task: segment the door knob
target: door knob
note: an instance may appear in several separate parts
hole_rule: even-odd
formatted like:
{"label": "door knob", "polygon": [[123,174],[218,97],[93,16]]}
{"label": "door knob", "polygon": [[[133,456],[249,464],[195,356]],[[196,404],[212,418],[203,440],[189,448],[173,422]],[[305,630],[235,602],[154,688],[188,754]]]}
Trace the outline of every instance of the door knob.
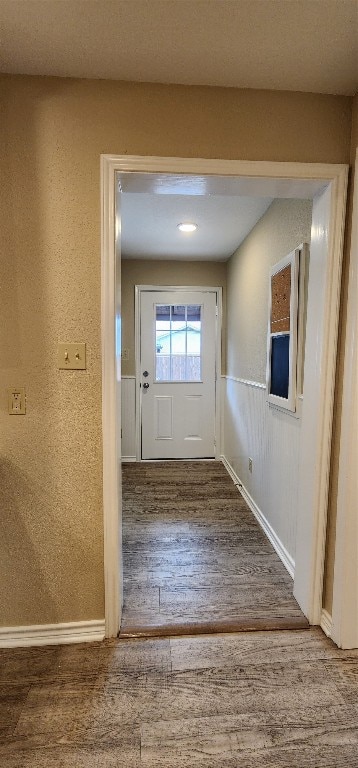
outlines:
{"label": "door knob", "polygon": [[147,370],[146,369],[143,373],[144,378],[145,377],[148,377],[149,374]]}
{"label": "door knob", "polygon": [[150,388],[149,387],[149,383],[148,382],[144,382],[143,384],[143,388],[146,389]]}

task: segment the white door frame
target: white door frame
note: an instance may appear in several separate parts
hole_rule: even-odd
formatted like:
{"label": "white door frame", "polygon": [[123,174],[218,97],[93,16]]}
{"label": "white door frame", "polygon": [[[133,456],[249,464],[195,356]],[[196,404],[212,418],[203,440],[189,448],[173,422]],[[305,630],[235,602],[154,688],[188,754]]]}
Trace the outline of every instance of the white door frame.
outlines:
{"label": "white door frame", "polygon": [[220,410],[221,394],[220,388],[221,384],[221,344],[222,322],[222,288],[210,286],[184,286],[144,285],[135,285],[135,352],[136,390],[135,413],[136,453],[136,460],[141,461],[141,390],[140,386],[141,378],[140,344],[140,328],[141,294],[147,291],[166,292],[192,291],[197,292],[209,292],[216,293],[217,297],[217,314],[215,348],[215,458],[218,460],[221,454],[221,442],[220,438],[221,432]]}
{"label": "white door frame", "polygon": [[[276,180],[278,185],[286,180],[318,180],[327,186],[328,194],[324,194],[324,205],[312,227],[312,242],[320,258],[320,283],[316,286],[320,297],[321,314],[310,345],[310,360],[305,367],[305,376],[313,381],[317,408],[313,409],[309,398],[304,398],[302,416],[302,453],[305,457],[305,466],[311,468],[308,481],[303,476],[299,482],[303,484],[305,505],[301,508],[298,525],[303,535],[307,531],[303,563],[301,546],[296,557],[297,596],[302,609],[312,625],[321,623],[323,581],[331,443],[342,259],[348,165],[278,162],[101,155],[102,236],[101,240],[102,274],[102,403],[105,603],[106,637],[115,636],[119,631],[121,610],[120,599],[121,588],[120,505],[119,483],[120,477],[117,402],[117,365],[120,343],[116,343],[116,318],[119,287],[116,283],[116,257],[118,274],[118,252],[116,245],[120,237],[119,228],[116,224],[116,173],[161,173],[235,176],[259,181],[265,179]],[[339,516],[346,515],[345,511],[340,507]],[[311,324],[315,318],[311,312]]]}
{"label": "white door frame", "polygon": [[336,531],[331,636],[338,646],[346,649],[358,647],[358,466],[358,151],[357,149],[354,178],[354,191],[350,256],[344,367],[341,434],[340,439],[340,470],[338,482],[337,516]]}

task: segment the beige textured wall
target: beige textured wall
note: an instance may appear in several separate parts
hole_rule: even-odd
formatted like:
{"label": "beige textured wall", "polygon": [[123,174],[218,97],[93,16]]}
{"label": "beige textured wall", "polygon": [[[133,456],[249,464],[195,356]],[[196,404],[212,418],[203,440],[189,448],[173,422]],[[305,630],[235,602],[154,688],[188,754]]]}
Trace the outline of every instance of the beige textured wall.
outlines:
{"label": "beige textured wall", "polygon": [[134,337],[135,320],[134,309],[135,285],[177,285],[218,286],[223,288],[223,315],[222,338],[222,371],[225,371],[226,333],[226,313],[225,309],[226,295],[226,262],[202,262],[154,260],[133,260],[122,260],[122,347],[129,349],[129,361],[122,361],[122,375],[135,375],[135,360]]}
{"label": "beige textured wall", "polygon": [[312,207],[311,201],[278,199],[273,202],[245,240],[228,262],[227,287],[227,373],[233,376],[262,383],[266,382],[266,372],[269,271],[270,267],[286,255],[302,242],[310,242]]}
{"label": "beige textured wall", "polygon": [[[335,409],[333,425],[333,437],[328,520],[326,548],[325,582],[324,597],[324,607],[331,615],[332,607],[336,524],[338,484],[339,450],[344,364],[344,357],[346,326],[346,310],[348,291],[350,244],[351,240],[351,229],[353,198],[353,180],[351,176],[349,188],[347,218],[345,241],[345,252],[343,266],[339,340],[338,349],[338,361],[336,382]],[[358,94],[353,98],[351,145],[351,165],[354,166],[358,147]]]}
{"label": "beige textured wall", "polygon": [[[0,623],[6,625],[58,622],[100,618],[104,617],[101,443],[100,280],[100,228],[99,161],[100,153],[160,155],[325,162],[348,162],[351,106],[350,98],[308,94],[48,78],[4,76],[0,80],[0,141],[2,146],[0,201],[1,264],[0,285],[1,338],[0,439],[1,472],[0,559]],[[73,374],[56,370],[56,348],[58,340],[86,340],[88,347],[88,370]],[[5,390],[10,385],[26,385],[28,400],[27,416],[7,416]]]}

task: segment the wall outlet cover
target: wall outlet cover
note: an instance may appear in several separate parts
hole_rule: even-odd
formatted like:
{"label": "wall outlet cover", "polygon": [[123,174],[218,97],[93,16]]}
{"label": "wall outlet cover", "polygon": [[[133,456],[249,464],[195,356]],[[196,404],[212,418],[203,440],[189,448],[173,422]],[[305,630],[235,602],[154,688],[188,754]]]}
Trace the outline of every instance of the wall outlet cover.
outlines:
{"label": "wall outlet cover", "polygon": [[25,388],[13,388],[8,390],[8,413],[11,415],[22,415],[26,414],[26,397]]}

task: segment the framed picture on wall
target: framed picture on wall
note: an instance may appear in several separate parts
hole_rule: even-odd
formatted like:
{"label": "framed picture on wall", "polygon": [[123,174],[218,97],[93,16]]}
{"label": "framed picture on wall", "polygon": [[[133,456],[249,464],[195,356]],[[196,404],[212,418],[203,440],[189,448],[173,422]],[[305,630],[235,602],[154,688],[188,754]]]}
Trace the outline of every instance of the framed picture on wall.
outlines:
{"label": "framed picture on wall", "polygon": [[267,371],[266,376],[267,398],[270,403],[292,412],[296,411],[297,375],[297,346],[298,324],[298,297],[300,253],[304,246],[300,246],[282,259],[271,268],[269,283],[269,311],[267,353]]}

